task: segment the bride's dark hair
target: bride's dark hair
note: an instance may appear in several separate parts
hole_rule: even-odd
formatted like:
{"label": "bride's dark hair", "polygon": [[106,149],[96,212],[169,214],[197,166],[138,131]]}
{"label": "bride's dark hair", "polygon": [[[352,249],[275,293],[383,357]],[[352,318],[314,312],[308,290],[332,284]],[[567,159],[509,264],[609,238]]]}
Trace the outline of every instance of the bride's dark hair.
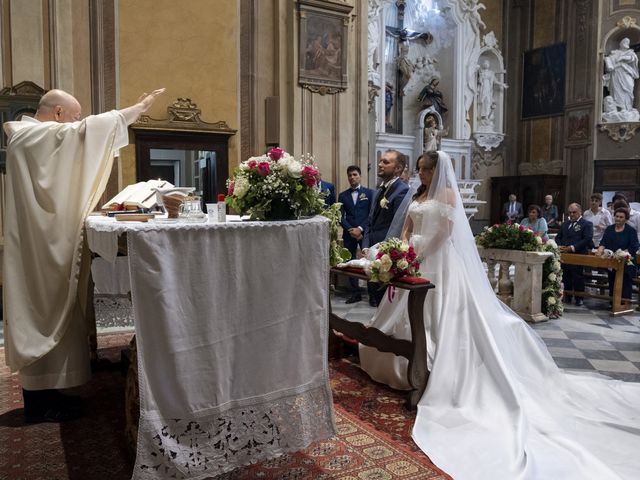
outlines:
{"label": "bride's dark hair", "polygon": [[[425,158],[425,167],[431,169],[435,168],[438,162],[439,156],[437,151],[427,151],[418,157],[416,164],[416,172],[419,168],[419,163],[421,159]],[[427,189],[429,187],[421,183],[416,192],[412,198],[414,200],[420,197]]]}

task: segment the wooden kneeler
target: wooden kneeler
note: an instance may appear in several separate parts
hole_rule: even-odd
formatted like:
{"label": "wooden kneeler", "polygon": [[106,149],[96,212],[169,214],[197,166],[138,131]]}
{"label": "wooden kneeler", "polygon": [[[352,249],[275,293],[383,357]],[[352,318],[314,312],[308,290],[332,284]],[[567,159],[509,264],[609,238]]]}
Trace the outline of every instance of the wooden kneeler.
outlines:
{"label": "wooden kneeler", "polygon": [[[368,327],[359,322],[346,320],[330,311],[330,328],[335,330],[367,346],[371,346],[382,352],[390,352],[408,359],[408,382],[411,388],[408,395],[407,404],[410,409],[415,409],[426,387],[429,374],[427,367],[427,349],[424,322],[424,304],[428,291],[436,287],[429,280],[418,277],[407,277],[391,281],[388,285],[409,291],[408,306],[408,313],[411,329],[411,340],[398,339],[386,334],[374,327]],[[362,269],[353,267],[339,268],[335,267],[331,269],[332,273],[364,280],[370,280]]]}

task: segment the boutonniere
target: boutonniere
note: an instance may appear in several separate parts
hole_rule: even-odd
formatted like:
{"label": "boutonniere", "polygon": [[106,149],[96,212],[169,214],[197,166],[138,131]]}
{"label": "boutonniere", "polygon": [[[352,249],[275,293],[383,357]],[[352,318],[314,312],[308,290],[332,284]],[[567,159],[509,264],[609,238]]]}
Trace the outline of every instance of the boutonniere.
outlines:
{"label": "boutonniere", "polygon": [[574,226],[574,231],[576,231],[577,232],[581,230],[581,228],[580,224],[576,223]]}
{"label": "boutonniere", "polygon": [[379,203],[381,208],[384,209],[388,209],[389,200],[385,197],[383,197],[380,201]]}
{"label": "boutonniere", "polygon": [[357,199],[361,200],[359,201],[366,200],[368,199],[365,193],[360,193],[359,198]]}

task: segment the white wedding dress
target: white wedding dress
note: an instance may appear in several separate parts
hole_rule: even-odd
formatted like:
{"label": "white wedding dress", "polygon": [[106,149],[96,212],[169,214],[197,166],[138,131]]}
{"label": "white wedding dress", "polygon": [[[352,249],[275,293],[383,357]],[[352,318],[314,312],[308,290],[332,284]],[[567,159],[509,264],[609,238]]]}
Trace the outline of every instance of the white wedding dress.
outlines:
{"label": "white wedding dress", "polygon": [[[457,480],[474,479],[539,479],[543,480],[640,479],[640,384],[622,382],[597,376],[566,373],[558,369],[542,340],[523,320],[497,299],[486,277],[461,202],[448,156],[441,152],[427,202],[410,204],[408,215],[413,224],[411,241],[423,258],[420,272],[437,286],[428,292],[425,303],[425,321],[430,375],[426,391],[419,403],[413,434],[414,440],[433,462]],[[360,345],[361,366],[373,378],[396,388],[408,388],[405,359]],[[371,324],[399,338],[410,339],[410,330],[406,311],[407,291],[399,291],[385,296]]]}

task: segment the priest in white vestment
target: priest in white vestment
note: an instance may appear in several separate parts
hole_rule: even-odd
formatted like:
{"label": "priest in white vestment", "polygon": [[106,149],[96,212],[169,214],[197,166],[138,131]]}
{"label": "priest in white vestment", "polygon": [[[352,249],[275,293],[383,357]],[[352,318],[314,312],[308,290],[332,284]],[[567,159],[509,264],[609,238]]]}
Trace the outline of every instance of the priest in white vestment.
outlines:
{"label": "priest in white vestment", "polygon": [[79,300],[78,281],[81,271],[84,218],[93,210],[106,185],[113,161],[113,151],[128,144],[127,127],[151,106],[163,89],[141,96],[136,104],[127,108],[89,116],[81,120],[81,105],[73,96],[61,90],[51,90],[41,98],[35,118],[24,117],[19,121],[5,123],[4,128],[8,138],[6,170],[6,195],[3,296],[6,361],[12,372],[18,372],[25,402],[25,417],[27,421],[62,421],[76,418],[80,413],[77,399],[62,394],[56,390],[85,384],[90,378],[89,352],[86,327]]}

